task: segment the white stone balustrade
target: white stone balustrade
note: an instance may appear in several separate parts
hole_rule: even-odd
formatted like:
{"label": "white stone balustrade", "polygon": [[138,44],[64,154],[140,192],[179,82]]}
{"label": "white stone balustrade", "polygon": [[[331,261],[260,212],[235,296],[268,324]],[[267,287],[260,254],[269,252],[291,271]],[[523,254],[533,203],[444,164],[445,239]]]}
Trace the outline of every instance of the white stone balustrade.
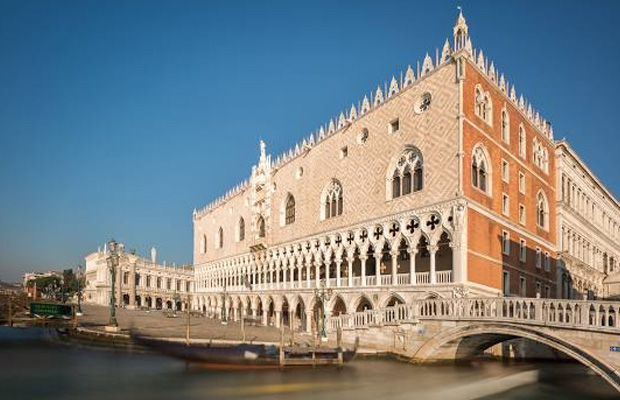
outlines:
{"label": "white stone balustrade", "polygon": [[401,304],[381,309],[370,310],[337,316],[329,318],[328,323],[329,328],[353,329],[388,323],[406,323],[421,320],[480,320],[510,322],[533,325],[554,326],[581,329],[610,330],[620,333],[620,303],[616,302],[594,301],[582,301],[526,298],[460,298],[458,299],[435,299],[417,300],[409,304]]}

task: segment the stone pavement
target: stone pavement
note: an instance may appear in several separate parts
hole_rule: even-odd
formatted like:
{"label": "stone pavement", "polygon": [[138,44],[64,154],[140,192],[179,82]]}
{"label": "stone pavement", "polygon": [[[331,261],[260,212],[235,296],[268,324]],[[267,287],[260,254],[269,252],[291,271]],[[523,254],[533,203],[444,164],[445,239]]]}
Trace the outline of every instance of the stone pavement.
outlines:
{"label": "stone pavement", "polygon": [[[154,310],[146,311],[117,308],[116,313],[117,322],[124,332],[131,328],[140,334],[151,336],[169,338],[184,338],[187,319],[187,314],[178,311],[177,317],[166,317],[167,313]],[[222,325],[220,320],[207,317],[201,317],[191,316],[190,321],[190,339],[211,340],[219,340],[242,341],[242,335],[240,322],[230,322],[226,325]],[[82,305],[84,315],[78,318],[79,326],[90,329],[103,331],[109,320],[109,307],[94,305]],[[246,341],[279,343],[281,334],[279,329],[274,327],[256,326],[245,324]],[[295,332],[295,343],[312,343],[312,335]],[[291,331],[285,327],[284,332],[285,343],[291,340]]]}

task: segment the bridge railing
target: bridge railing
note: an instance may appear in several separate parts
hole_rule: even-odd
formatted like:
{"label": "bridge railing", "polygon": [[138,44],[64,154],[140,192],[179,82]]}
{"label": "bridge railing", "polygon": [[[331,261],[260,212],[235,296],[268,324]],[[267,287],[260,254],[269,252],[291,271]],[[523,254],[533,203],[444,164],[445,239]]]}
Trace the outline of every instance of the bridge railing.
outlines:
{"label": "bridge railing", "polygon": [[498,321],[582,329],[610,330],[620,332],[620,302],[591,301],[527,298],[461,298],[457,299],[432,299],[416,300],[409,304],[399,304],[394,306],[331,317],[328,321],[328,327],[332,329],[353,329],[374,326],[397,324],[422,320],[475,320]]}

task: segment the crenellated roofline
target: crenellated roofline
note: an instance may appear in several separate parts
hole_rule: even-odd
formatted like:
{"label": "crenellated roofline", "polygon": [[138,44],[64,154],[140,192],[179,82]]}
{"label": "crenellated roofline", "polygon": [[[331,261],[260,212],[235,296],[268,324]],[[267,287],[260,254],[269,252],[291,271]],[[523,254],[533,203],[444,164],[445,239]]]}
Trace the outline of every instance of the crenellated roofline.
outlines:
{"label": "crenellated roofline", "polygon": [[[453,48],[447,38],[440,52],[436,47],[434,60],[427,52],[421,63],[416,62],[416,71],[409,65],[404,73],[400,71],[399,78],[393,75],[389,83],[385,82],[364,96],[357,104],[353,103],[348,110],[344,110],[304,138],[299,142],[273,160],[269,160],[272,172],[277,170],[305,153],[326,139],[344,130],[354,122],[393,99],[401,92],[412,87],[418,82],[443,66],[451,63],[458,54],[464,54],[479,71],[503,93],[531,124],[539,130],[542,135],[553,141],[553,129],[550,123],[542,117],[522,95],[517,95],[514,84],[510,83],[503,73],[498,72],[493,61],[489,62],[483,51],[474,49],[469,34],[465,18],[461,11],[453,29]],[[217,198],[201,209],[194,209],[193,214],[194,220],[198,220],[210,212],[250,187],[250,177],[229,190],[223,195]]]}

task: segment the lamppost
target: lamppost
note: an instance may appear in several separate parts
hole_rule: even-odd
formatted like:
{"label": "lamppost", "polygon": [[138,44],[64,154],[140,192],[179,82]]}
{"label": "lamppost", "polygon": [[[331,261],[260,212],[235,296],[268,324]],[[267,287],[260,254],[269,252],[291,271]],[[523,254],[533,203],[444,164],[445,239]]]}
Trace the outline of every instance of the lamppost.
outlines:
{"label": "lamppost", "polygon": [[115,297],[116,273],[116,269],[119,264],[118,243],[113,239],[108,242],[108,247],[110,254],[106,259],[108,268],[110,272],[111,276],[111,282],[110,289],[111,287],[110,304],[110,316],[108,326],[106,326],[106,331],[118,331],[119,329],[115,313],[116,300]]}
{"label": "lamppost", "polygon": [[78,271],[77,278],[77,285],[78,305],[78,309],[76,315],[78,316],[82,316],[83,312],[81,306],[81,299],[82,295],[81,288],[80,279],[81,281],[82,269],[83,267],[80,263],[77,267],[77,273]]}
{"label": "lamppost", "polygon": [[327,315],[326,303],[332,296],[333,292],[331,288],[326,288],[325,277],[320,280],[319,288],[315,288],[314,292],[316,297],[321,300],[322,306],[322,322],[320,331],[321,341],[327,341],[326,324]]}

